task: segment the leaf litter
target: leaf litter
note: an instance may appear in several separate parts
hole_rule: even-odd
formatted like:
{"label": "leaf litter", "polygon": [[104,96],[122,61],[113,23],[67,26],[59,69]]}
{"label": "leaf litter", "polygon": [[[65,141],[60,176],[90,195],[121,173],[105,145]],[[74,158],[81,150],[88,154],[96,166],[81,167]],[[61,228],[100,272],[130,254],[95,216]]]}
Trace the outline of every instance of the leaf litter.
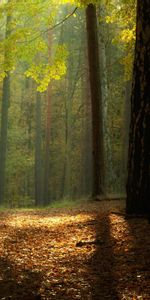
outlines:
{"label": "leaf litter", "polygon": [[[0,212],[0,299],[25,300],[55,299],[60,300],[72,300],[76,299],[87,300],[103,300],[108,299],[113,300],[131,300],[142,299],[146,300],[150,299],[150,226],[145,218],[141,219],[137,218],[126,220],[121,212],[124,210],[124,201],[101,201],[82,204],[75,208],[44,209],[31,211],[21,210]],[[116,213],[111,212],[113,209]]]}

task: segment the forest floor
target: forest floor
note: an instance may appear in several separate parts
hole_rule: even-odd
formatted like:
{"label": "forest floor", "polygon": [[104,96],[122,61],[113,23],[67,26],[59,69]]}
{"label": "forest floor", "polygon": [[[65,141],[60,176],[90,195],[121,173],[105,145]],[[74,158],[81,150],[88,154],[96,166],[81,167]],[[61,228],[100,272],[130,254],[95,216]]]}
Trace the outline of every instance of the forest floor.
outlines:
{"label": "forest floor", "polygon": [[123,300],[150,299],[150,226],[145,218],[140,218],[126,219],[122,213],[124,206],[123,201],[102,201],[100,202],[86,203],[74,208],[45,209],[37,210],[12,210],[0,212],[0,299],[26,300],[43,299],[72,300],[76,299],[87,300],[103,300],[107,299],[114,300],[121,299]]}

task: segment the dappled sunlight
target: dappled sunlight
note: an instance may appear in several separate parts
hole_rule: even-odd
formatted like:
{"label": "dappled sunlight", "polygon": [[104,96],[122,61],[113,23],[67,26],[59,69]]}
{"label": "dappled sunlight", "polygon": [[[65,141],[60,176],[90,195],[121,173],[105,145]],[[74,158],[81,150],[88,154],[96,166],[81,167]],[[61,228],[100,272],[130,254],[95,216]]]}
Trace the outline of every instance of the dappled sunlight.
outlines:
{"label": "dappled sunlight", "polygon": [[[149,289],[150,263],[149,252],[150,242],[148,238],[149,234],[149,227],[144,219],[141,221],[134,219],[128,220],[124,219],[124,215],[121,210],[117,210],[118,205],[114,208],[114,203],[110,202],[105,206],[102,202],[90,205],[90,209],[85,205],[83,209],[67,210],[65,215],[63,208],[56,211],[44,210],[34,211],[29,213],[21,211],[2,214],[0,216],[2,221],[0,225],[0,285],[1,297],[10,297],[15,300],[20,299],[25,300],[28,299],[35,300],[38,294],[43,300],[50,299],[55,300],[59,299],[66,300],[74,299],[95,300],[99,299],[120,300],[149,300]],[[20,294],[25,295],[20,298]]]}
{"label": "dappled sunlight", "polygon": [[9,220],[5,220],[5,224],[9,225],[7,226],[12,226],[16,228],[21,228],[30,226],[39,227],[43,226],[44,225],[46,227],[51,227],[66,224],[66,225],[70,223],[82,223],[91,220],[91,218],[89,215],[83,214],[79,214],[74,216],[65,214],[64,215],[52,216],[50,215],[45,217],[45,216],[41,217],[38,215],[24,216],[24,214],[22,214],[18,216],[12,215]]}
{"label": "dappled sunlight", "polygon": [[[125,220],[123,216],[112,214],[109,215],[110,225],[110,235],[113,242],[113,254],[114,258],[113,277],[117,285],[116,290],[117,288],[119,299],[126,299],[130,300],[135,299],[145,299],[145,300],[149,299],[149,293],[147,293],[147,288],[145,288],[148,283],[144,273],[143,275],[143,268],[146,272],[145,265],[143,258],[142,247],[147,246],[140,243],[138,246],[137,240],[141,241],[141,236],[136,237],[136,228],[139,222],[130,220],[132,221]],[[141,286],[142,283],[143,289]],[[140,226],[142,228],[141,223]],[[144,247],[143,250],[144,253]]]}
{"label": "dappled sunlight", "polygon": [[[44,293],[48,293],[48,297],[55,297],[59,290],[65,290],[68,298],[73,297],[73,299],[82,299],[81,293],[90,292],[91,287],[85,275],[87,271],[86,262],[90,260],[95,252],[95,245],[88,242],[95,239],[95,226],[90,226],[94,220],[94,214],[90,214],[80,213],[76,215],[50,215],[43,218],[37,215],[27,216],[23,214],[9,215],[8,219],[3,220],[2,230],[0,234],[1,242],[1,257],[8,260],[11,265],[12,272],[11,276],[16,278],[17,282],[22,282],[24,278],[24,272],[29,271],[35,274],[41,274],[41,281],[39,285],[39,290],[40,294]],[[82,240],[88,243],[86,247],[77,247],[77,243]],[[3,279],[5,272],[1,273]],[[82,286],[82,292],[80,290]]]}
{"label": "dappled sunlight", "polygon": [[124,248],[124,251],[127,252],[132,248],[133,244],[134,237],[132,235],[130,227],[128,223],[124,218],[123,216],[119,216],[111,214],[109,215],[110,225],[110,234],[112,238],[116,241],[115,248],[117,252],[117,247],[119,247],[122,243],[122,246],[124,242],[128,242],[127,248]]}

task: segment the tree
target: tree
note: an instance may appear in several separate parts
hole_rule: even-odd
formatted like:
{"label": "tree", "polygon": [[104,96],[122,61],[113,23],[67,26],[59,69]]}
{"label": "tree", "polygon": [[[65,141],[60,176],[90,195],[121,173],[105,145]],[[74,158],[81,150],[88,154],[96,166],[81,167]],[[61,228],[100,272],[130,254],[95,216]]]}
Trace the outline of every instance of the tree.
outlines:
{"label": "tree", "polygon": [[[0,141],[0,203],[4,202],[5,185],[5,181],[6,161],[7,141],[8,117],[8,113],[10,98],[10,75],[9,68],[6,67],[5,72],[6,72],[6,76],[3,80],[2,102],[1,115],[1,122]],[[11,16],[7,15],[6,22],[6,39],[9,39],[10,30]],[[9,64],[10,57],[9,54],[10,49],[6,46],[4,50],[4,64]]]}
{"label": "tree", "polygon": [[92,143],[93,165],[93,178],[92,197],[95,198],[103,194],[104,192],[104,162],[103,143],[103,139],[102,104],[101,84],[100,75],[99,52],[98,40],[97,23],[96,11],[96,7],[93,3],[89,3],[86,9],[86,15],[87,37],[88,49],[89,71],[90,80],[91,96],[92,120]]}
{"label": "tree", "polygon": [[[50,166],[50,158],[49,160],[50,152],[50,144],[51,126],[51,105],[52,91],[52,87],[50,82],[47,89],[47,93],[46,114],[45,135],[45,148],[44,161],[44,165],[43,190],[43,204],[45,205],[49,204],[50,201],[49,196],[50,198],[49,191],[49,184]],[[49,64],[51,64],[52,40],[52,36],[50,31],[48,34],[48,58]]]}
{"label": "tree", "polygon": [[43,170],[42,167],[42,145],[41,147],[42,141],[42,133],[41,114],[41,96],[39,92],[37,92],[36,95],[36,113],[35,111],[36,117],[36,122],[35,145],[35,203],[37,206],[43,204],[43,193],[42,186],[43,188],[42,181]]}
{"label": "tree", "polygon": [[149,0],[138,0],[137,5],[137,19],[136,34],[135,55],[133,75],[132,91],[131,102],[131,117],[129,141],[128,166],[127,191],[126,211],[131,214],[134,213],[146,213],[150,206],[150,136],[150,84],[149,86],[150,71],[150,4]]}

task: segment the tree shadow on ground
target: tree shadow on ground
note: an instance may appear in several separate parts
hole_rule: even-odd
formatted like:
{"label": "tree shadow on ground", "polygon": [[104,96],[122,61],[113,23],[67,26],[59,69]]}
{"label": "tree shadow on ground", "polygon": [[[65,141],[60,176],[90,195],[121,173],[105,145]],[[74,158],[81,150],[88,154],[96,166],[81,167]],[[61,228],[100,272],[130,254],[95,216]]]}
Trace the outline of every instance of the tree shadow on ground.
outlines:
{"label": "tree shadow on ground", "polygon": [[[113,242],[110,236],[110,229],[109,218],[107,214],[98,215],[92,212],[90,220],[86,221],[79,220],[70,224],[67,223],[61,227],[56,226],[53,230],[44,227],[40,229],[33,226],[22,228],[16,228],[9,232],[9,236],[5,240],[5,248],[12,251],[14,255],[21,252],[26,248],[29,251],[24,254],[30,256],[30,246],[34,256],[34,249],[39,251],[35,261],[41,257],[41,262],[47,260],[47,266],[41,265],[41,272],[38,273],[31,269],[24,270],[22,266],[24,262],[21,262],[21,267],[20,271],[21,281],[19,278],[18,271],[15,270],[15,263],[11,262],[6,258],[0,259],[0,267],[2,278],[0,285],[0,296],[6,299],[21,300],[31,300],[37,299],[38,292],[42,285],[43,292],[40,299],[54,299],[65,300],[78,299],[91,300],[118,299],[113,276],[113,266],[114,262],[113,249]],[[82,233],[82,237],[85,242],[81,243],[81,247],[77,247],[78,233]],[[88,233],[93,231],[92,241],[89,241]],[[73,243],[69,244],[69,239],[72,240],[73,234],[75,238]],[[94,250],[90,256],[89,254],[92,248]],[[56,240],[56,244],[53,245],[53,240]],[[93,244],[93,239],[98,242]],[[46,275],[47,270],[50,275]],[[22,260],[26,259],[23,255]],[[25,262],[27,268],[28,263]],[[88,237],[88,243],[86,240]]]}
{"label": "tree shadow on ground", "polygon": [[106,299],[115,300],[119,299],[117,291],[117,288],[115,280],[113,275],[114,259],[114,255],[113,250],[114,246],[114,242],[111,237],[110,232],[110,221],[108,215],[109,214],[103,214],[103,217],[97,216],[94,223],[95,223],[96,242],[96,246],[95,253],[91,259],[88,263],[89,274],[91,274],[91,299],[94,300],[102,300]]}
{"label": "tree shadow on ground", "polygon": [[[135,299],[150,299],[150,238],[149,240],[150,233],[150,226],[145,218],[133,218],[124,220],[124,235],[124,240],[119,242],[118,243],[120,251],[118,252],[118,256],[116,256],[116,267],[118,264],[118,270],[121,269],[122,273],[123,280],[120,288],[122,291],[126,291],[131,298],[135,297]],[[122,267],[119,261],[121,255],[122,257]]]}
{"label": "tree shadow on ground", "polygon": [[[79,218],[70,218],[70,215],[77,215],[70,211],[69,218],[65,217],[62,223],[58,222],[51,227],[51,223],[46,227],[47,221],[44,217],[44,223],[35,223],[21,227],[13,227],[11,231],[11,223],[3,223],[1,229],[4,237],[5,257],[0,259],[0,298],[19,300],[49,299],[52,300],[97,300],[138,299],[143,298],[134,298],[146,294],[144,299],[148,300],[150,294],[148,290],[150,275],[150,259],[149,255],[150,243],[149,239],[150,231],[150,227],[145,220],[125,220],[122,214],[118,215],[97,208],[97,210],[87,212],[87,218],[85,218],[86,212],[78,210]],[[16,259],[17,255],[22,260],[21,262]],[[41,295],[37,294],[39,290]],[[8,251],[9,257],[6,256]],[[143,288],[144,294],[141,293]]]}
{"label": "tree shadow on ground", "polygon": [[0,258],[0,299],[25,300],[36,300],[40,299],[38,292],[41,280],[41,273],[37,272],[31,272],[30,270],[26,270],[22,271],[22,269],[19,277],[19,273],[16,270],[14,265],[11,264],[8,259],[4,258]]}

